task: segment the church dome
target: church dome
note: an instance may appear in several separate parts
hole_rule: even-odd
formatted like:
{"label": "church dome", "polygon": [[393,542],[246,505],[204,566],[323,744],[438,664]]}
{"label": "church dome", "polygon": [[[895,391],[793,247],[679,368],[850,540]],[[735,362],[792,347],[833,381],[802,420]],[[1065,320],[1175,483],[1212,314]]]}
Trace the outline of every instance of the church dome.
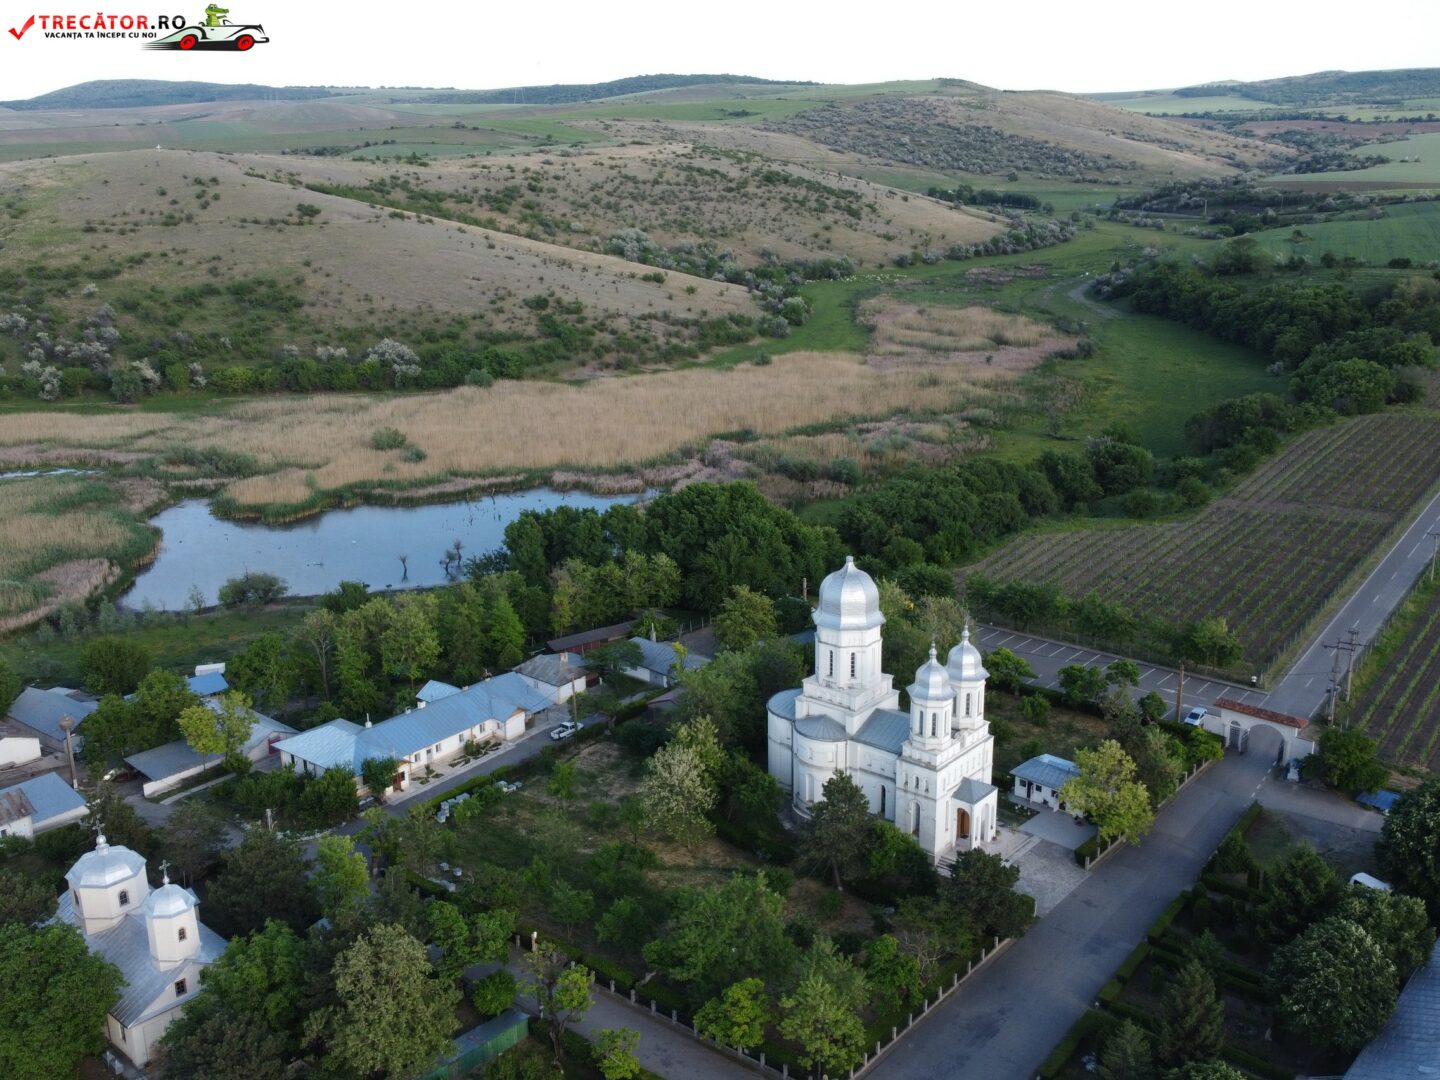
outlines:
{"label": "church dome", "polygon": [[917,670],[914,683],[908,688],[908,693],[912,701],[931,703],[943,703],[953,698],[954,693],[947,670],[938,662],[936,648],[932,643],[927,661]]}
{"label": "church dome", "polygon": [[197,905],[198,901],[190,890],[169,882],[167,877],[165,884],[151,893],[145,903],[143,910],[147,916],[161,918],[177,916],[185,913]]}
{"label": "church dome", "polygon": [[74,888],[105,888],[144,874],[145,860],[141,855],[123,846],[111,847],[103,834],[98,834],[95,849],[82,855],[66,875],[67,882]]}
{"label": "church dome", "polygon": [[821,583],[818,596],[819,602],[812,618],[818,628],[829,630],[871,630],[883,624],[884,618],[880,610],[878,590],[872,577],[855,565],[853,556],[847,556],[843,567],[827,576]]}
{"label": "church dome", "polygon": [[966,682],[988,679],[988,673],[983,665],[981,653],[970,641],[968,626],[963,629],[961,641],[949,653],[946,666],[950,679],[954,682]]}

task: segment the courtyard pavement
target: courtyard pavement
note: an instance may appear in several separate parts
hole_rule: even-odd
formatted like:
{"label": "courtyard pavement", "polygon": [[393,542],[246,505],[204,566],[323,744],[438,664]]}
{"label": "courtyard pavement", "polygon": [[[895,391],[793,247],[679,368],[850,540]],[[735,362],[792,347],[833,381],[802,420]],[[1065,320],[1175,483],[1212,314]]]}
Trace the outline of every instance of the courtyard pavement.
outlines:
{"label": "courtyard pavement", "polygon": [[1073,850],[1047,840],[1042,840],[1023,852],[1015,863],[1021,872],[1015,889],[1036,898],[1036,917],[1044,918],[1087,879],[1088,873],[1075,862]]}

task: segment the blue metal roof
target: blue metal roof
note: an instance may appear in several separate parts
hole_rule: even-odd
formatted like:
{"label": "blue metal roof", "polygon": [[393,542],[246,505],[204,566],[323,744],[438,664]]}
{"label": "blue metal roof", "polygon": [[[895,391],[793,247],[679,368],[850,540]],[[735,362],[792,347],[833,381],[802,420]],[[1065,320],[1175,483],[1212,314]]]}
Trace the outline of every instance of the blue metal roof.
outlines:
{"label": "blue metal roof", "polygon": [[854,740],[890,753],[899,754],[909,734],[910,717],[905,713],[897,710],[877,709],[855,734]]}
{"label": "blue metal roof", "polygon": [[430,703],[461,692],[460,688],[448,683],[437,680],[428,680],[420,689],[416,695],[417,700]]}
{"label": "blue metal roof", "polygon": [[795,713],[795,702],[803,692],[800,687],[779,691],[768,700],[767,710],[793,722],[796,718]]}
{"label": "blue metal roof", "polygon": [[1412,976],[1400,995],[1394,1012],[1377,1037],[1362,1050],[1345,1075],[1345,1080],[1400,1080],[1434,1075],[1440,1058],[1440,944],[1432,952],[1428,963]]}
{"label": "blue metal roof", "polygon": [[[675,664],[676,654],[673,642],[654,642],[644,637],[635,636],[628,639],[640,648],[642,655],[641,668],[660,674],[669,674]],[[695,670],[709,663],[710,658],[687,652],[681,668],[687,671]]]}
{"label": "blue metal roof", "polygon": [[[182,739],[125,757],[125,762],[151,780],[161,780],[188,770],[217,762],[215,756],[199,755]],[[242,753],[249,754],[275,734],[296,735],[294,728],[252,710],[253,725],[250,735],[241,748]]]}
{"label": "blue metal roof", "polygon": [[46,773],[0,791],[0,795],[17,790],[23,792],[34,810],[32,821],[33,825],[39,826],[50,819],[84,807],[87,801],[56,773]]}
{"label": "blue metal roof", "polygon": [[1048,754],[1042,754],[1023,763],[1011,771],[1014,776],[1053,789],[1059,789],[1064,783],[1080,774],[1079,768],[1074,762]]}
{"label": "blue metal roof", "polygon": [[1383,790],[1375,793],[1363,793],[1356,796],[1356,801],[1362,804],[1373,808],[1387,814],[1401,796],[1398,792]]}
{"label": "blue metal roof", "polygon": [[210,672],[204,674],[187,677],[186,682],[191,692],[202,697],[214,695],[226,692],[230,687],[222,672]]}
{"label": "blue metal roof", "polygon": [[803,737],[814,741],[841,742],[847,741],[848,737],[845,727],[834,719],[822,716],[810,716],[796,720],[795,731]]}
{"label": "blue metal roof", "polygon": [[75,718],[77,731],[84,718],[97,708],[98,702],[78,700],[60,692],[27,687],[19,695],[9,709],[9,714],[14,720],[39,733],[57,741],[64,741],[64,734],[57,723],[64,716]]}
{"label": "blue metal roof", "polygon": [[321,768],[342,767],[355,768],[356,740],[359,733],[365,729],[341,717],[276,743],[276,749],[292,755]]}

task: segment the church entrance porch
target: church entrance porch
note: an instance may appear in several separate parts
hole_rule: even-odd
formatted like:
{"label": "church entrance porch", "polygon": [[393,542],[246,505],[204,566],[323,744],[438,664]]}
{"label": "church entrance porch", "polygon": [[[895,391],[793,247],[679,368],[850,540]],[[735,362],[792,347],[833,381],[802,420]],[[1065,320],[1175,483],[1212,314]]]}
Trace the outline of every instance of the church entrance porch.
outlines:
{"label": "church entrance porch", "polygon": [[970,840],[970,817],[968,811],[963,808],[958,808],[956,812],[956,833],[957,841],[966,840]]}

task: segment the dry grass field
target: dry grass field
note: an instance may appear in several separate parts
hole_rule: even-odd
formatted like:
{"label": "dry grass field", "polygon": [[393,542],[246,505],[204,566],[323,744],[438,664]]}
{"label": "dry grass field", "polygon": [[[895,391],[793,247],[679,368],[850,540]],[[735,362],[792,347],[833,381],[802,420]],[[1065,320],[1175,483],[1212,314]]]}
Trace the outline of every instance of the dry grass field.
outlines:
{"label": "dry grass field", "polygon": [[[748,429],[764,436],[849,417],[879,417],[914,407],[959,411],[993,384],[1013,377],[1012,371],[969,365],[882,370],[853,355],[797,352],[783,355],[769,365],[680,371],[570,383],[502,381],[488,389],[462,388],[448,393],[384,398],[352,396],[251,400],[214,415],[119,412],[100,416],[51,413],[12,413],[0,427],[0,447],[32,447],[41,452],[112,450],[158,455],[175,446],[215,447],[252,456],[266,474],[234,481],[225,491],[240,504],[257,508],[306,502],[318,494],[372,481],[416,485],[457,473],[475,475],[511,470],[607,468],[653,460],[718,432]],[[369,436],[381,427],[395,427],[428,456],[412,462],[399,452],[373,450]]]}
{"label": "dry grass field", "polygon": [[1057,334],[1054,329],[1025,317],[975,305],[960,308],[907,303],[885,294],[862,302],[858,319],[872,330],[871,363],[877,366],[923,366],[963,364],[990,370],[1023,371],[1037,366],[1048,357],[1075,347],[1077,338]]}

